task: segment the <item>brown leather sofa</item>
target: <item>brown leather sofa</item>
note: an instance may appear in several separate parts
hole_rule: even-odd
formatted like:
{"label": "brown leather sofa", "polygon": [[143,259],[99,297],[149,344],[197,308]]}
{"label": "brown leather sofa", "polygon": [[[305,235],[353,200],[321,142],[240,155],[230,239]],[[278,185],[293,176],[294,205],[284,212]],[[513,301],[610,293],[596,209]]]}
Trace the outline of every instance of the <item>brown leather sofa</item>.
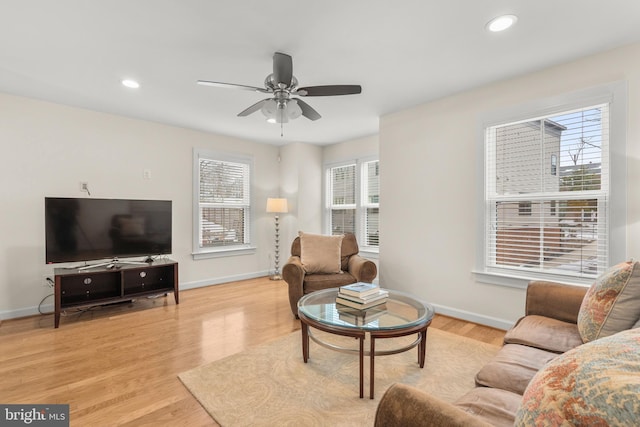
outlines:
{"label": "brown leather sofa", "polygon": [[465,426],[512,426],[525,389],[535,374],[548,362],[563,353],[583,343],[577,325],[578,313],[587,288],[538,281],[530,283],[527,290],[525,314],[505,335],[504,345],[496,356],[477,373],[475,380],[477,386],[453,403],[448,403],[416,388],[401,384],[395,384],[386,391],[377,408],[375,426],[436,426],[440,427]]}
{"label": "brown leather sofa", "polygon": [[341,246],[341,272],[326,274],[319,273],[311,274],[306,273],[301,261],[301,250],[300,237],[295,238],[291,247],[291,255],[282,270],[282,276],[288,286],[290,304],[292,313],[297,317],[297,302],[303,295],[320,290],[337,287],[357,282],[364,282],[371,283],[377,275],[377,268],[375,263],[358,255],[359,249],[355,235],[349,233],[344,235]]}

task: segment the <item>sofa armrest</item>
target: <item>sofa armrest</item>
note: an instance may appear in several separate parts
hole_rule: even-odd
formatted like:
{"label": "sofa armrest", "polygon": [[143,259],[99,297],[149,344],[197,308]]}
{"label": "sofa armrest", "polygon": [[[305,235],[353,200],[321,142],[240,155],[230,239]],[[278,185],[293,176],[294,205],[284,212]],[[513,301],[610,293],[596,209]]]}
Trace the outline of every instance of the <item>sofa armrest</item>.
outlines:
{"label": "sofa armrest", "polygon": [[292,312],[297,318],[297,302],[304,295],[303,283],[305,275],[305,271],[303,267],[299,256],[291,256],[283,267],[282,272],[282,276],[284,280],[288,285],[289,297]]}
{"label": "sofa armrest", "polygon": [[466,427],[477,426],[487,427],[491,425],[459,408],[418,389],[404,384],[394,384],[383,395],[378,405],[375,418],[375,427],[403,426],[422,427]]}
{"label": "sofa armrest", "polygon": [[577,323],[577,318],[584,296],[589,288],[544,281],[531,281],[527,288],[525,315],[538,315],[552,318],[566,322]]}
{"label": "sofa armrest", "polygon": [[355,277],[358,282],[365,282],[370,283],[374,280],[377,275],[377,268],[376,264],[372,261],[364,258],[357,254],[350,256],[348,264],[348,271],[351,275]]}

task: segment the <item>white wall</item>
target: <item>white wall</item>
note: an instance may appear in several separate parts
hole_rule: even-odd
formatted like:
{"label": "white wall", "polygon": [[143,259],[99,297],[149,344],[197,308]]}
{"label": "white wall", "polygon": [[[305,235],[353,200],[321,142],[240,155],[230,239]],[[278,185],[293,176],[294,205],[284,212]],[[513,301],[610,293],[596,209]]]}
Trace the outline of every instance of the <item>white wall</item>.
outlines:
{"label": "white wall", "polygon": [[323,152],[323,160],[324,164],[336,163],[342,161],[365,157],[378,156],[379,150],[379,139],[377,134],[368,136],[343,142],[325,146]]}
{"label": "white wall", "polygon": [[440,312],[504,328],[523,314],[525,290],[485,284],[475,281],[472,271],[475,265],[476,217],[482,208],[476,204],[477,152],[479,118],[485,113],[618,81],[626,81],[628,86],[627,165],[627,254],[631,257],[640,258],[640,119],[640,45],[637,44],[582,59],[549,69],[483,87],[383,117],[380,127],[381,188],[381,241],[380,256],[383,261],[380,281],[386,286],[411,292],[436,305]]}
{"label": "white wall", "polygon": [[283,226],[281,252],[281,259],[286,260],[290,254],[291,243],[300,230],[320,234],[322,221],[322,202],[321,198],[322,184],[322,147],[303,143],[292,143],[280,148],[281,162],[280,166],[281,188],[281,196],[288,199],[289,207],[289,213],[281,217]]}
{"label": "white wall", "polygon": [[[173,201],[173,259],[179,262],[181,289],[267,274],[273,249],[273,218],[265,212],[266,199],[279,191],[278,147],[223,136],[204,133],[8,95],[0,93],[0,198],[2,205],[0,223],[0,319],[36,313],[37,304],[51,291],[43,286],[43,276],[52,274],[52,267],[44,264],[44,196],[82,197],[87,195],[79,191],[79,181],[88,181],[92,197],[116,198],[168,199]],[[254,156],[253,194],[255,226],[253,230],[257,251],[255,255],[250,255],[193,261],[192,256],[192,153],[194,148],[204,148]],[[152,179],[143,179],[144,169],[150,170]]]}

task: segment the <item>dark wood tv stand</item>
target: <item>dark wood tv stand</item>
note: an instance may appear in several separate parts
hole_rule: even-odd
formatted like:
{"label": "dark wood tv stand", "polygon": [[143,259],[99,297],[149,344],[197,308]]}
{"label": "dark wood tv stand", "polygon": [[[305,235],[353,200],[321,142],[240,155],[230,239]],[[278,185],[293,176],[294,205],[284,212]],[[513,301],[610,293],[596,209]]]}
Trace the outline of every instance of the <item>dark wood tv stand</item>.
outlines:
{"label": "dark wood tv stand", "polygon": [[59,268],[54,269],[55,279],[55,328],[59,327],[61,311],[65,309],[107,304],[173,292],[176,304],[179,304],[178,275],[178,263],[167,258],[142,265],[132,265],[124,264],[109,268],[102,267],[82,270],[77,269]]}

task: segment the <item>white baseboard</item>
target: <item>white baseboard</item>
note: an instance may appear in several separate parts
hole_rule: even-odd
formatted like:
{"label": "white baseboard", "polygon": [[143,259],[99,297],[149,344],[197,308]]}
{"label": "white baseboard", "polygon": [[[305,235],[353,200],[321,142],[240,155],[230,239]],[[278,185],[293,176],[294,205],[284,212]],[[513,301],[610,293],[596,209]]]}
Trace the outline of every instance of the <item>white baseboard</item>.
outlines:
{"label": "white baseboard", "polygon": [[503,330],[507,330],[512,327],[515,321],[506,320],[478,314],[476,313],[436,304],[430,304],[435,308],[436,313],[455,318]]}
{"label": "white baseboard", "polygon": [[[27,307],[14,310],[10,310],[0,311],[0,320],[5,320],[32,316],[41,314],[38,310],[38,306],[33,306],[31,307]],[[54,304],[41,305],[41,309],[45,314],[53,313],[54,309]]]}
{"label": "white baseboard", "polygon": [[185,290],[192,289],[231,282],[252,279],[267,276],[270,274],[269,271],[263,271],[259,272],[256,272],[236,275],[212,278],[202,280],[187,282],[180,282],[179,287],[180,291]]}

